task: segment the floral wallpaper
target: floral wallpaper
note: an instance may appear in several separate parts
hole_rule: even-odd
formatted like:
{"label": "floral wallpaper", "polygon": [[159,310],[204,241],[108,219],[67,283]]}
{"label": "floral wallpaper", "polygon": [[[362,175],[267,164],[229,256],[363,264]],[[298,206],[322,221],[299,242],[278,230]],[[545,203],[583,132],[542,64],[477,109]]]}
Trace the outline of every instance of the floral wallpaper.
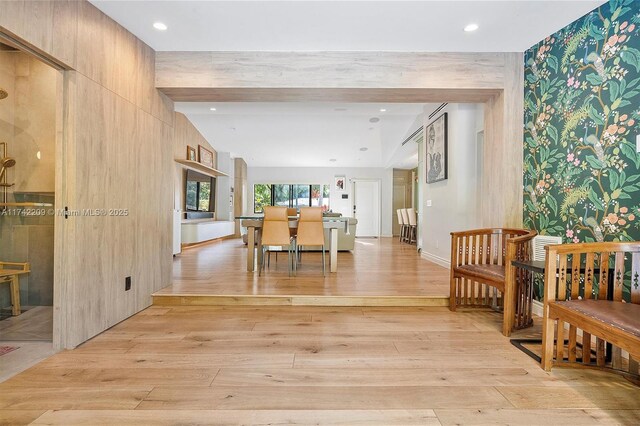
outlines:
{"label": "floral wallpaper", "polygon": [[524,226],[543,234],[563,236],[565,243],[640,240],[640,156],[636,154],[635,139],[640,132],[640,0],[612,0],[540,42],[525,52],[524,195]]}

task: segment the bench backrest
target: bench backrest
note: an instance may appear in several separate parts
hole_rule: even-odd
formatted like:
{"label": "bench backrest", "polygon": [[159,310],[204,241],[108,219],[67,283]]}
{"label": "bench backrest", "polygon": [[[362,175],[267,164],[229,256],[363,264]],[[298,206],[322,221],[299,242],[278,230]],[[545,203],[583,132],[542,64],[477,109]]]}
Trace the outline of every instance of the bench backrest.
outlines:
{"label": "bench backrest", "polygon": [[488,228],[452,233],[452,265],[459,266],[469,264],[482,264],[505,265],[507,257],[511,260],[529,260],[531,251],[529,241],[536,235],[535,231],[505,228]]}
{"label": "bench backrest", "polygon": [[632,242],[613,242],[552,245],[545,247],[547,252],[545,274],[545,302],[550,300],[589,299],[599,299],[630,302],[636,304],[640,304],[640,241]]}

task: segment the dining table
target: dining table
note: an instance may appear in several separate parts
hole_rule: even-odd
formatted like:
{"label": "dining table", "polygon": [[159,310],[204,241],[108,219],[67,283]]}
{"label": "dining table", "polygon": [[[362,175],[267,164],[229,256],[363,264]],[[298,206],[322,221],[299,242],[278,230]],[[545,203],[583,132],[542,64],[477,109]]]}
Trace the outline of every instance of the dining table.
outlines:
{"label": "dining table", "polygon": [[[241,226],[247,228],[247,245],[248,249],[247,260],[247,271],[250,272],[256,271],[256,267],[262,263],[262,244],[261,240],[263,221],[263,216],[258,215],[252,216],[241,216],[236,218],[241,220]],[[330,242],[329,247],[330,257],[330,272],[336,273],[338,268],[337,262],[338,240],[338,233],[339,229],[343,229],[347,235],[350,235],[349,226],[349,217],[328,216],[323,218],[323,228],[330,230]],[[299,216],[289,216],[288,221],[290,228],[297,229]]]}

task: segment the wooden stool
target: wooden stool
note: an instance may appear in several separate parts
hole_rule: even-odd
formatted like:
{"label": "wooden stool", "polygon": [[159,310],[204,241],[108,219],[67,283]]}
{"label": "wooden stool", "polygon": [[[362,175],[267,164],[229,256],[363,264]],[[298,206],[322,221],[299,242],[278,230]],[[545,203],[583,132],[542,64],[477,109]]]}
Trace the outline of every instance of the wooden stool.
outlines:
{"label": "wooden stool", "polygon": [[12,315],[15,316],[20,315],[21,311],[20,298],[19,275],[28,273],[30,272],[29,263],[0,262],[0,283],[9,283],[10,285],[11,300],[12,306]]}

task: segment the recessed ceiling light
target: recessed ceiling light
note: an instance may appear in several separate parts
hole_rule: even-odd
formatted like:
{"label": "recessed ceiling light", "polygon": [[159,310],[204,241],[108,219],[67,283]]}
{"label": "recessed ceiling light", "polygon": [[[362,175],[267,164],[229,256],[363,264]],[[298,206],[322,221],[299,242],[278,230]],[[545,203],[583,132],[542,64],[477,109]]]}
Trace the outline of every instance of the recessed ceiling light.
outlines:
{"label": "recessed ceiling light", "polygon": [[387,110],[384,108],[382,108],[378,111],[382,112],[386,112]]}
{"label": "recessed ceiling light", "polygon": [[473,23],[471,23],[464,27],[464,31],[467,32],[471,32],[476,31],[479,27],[477,24]]}
{"label": "recessed ceiling light", "polygon": [[338,160],[334,158],[333,158],[328,160],[331,162],[335,162]]}
{"label": "recessed ceiling light", "polygon": [[363,152],[367,151],[369,149],[366,147],[361,147],[359,150]]}
{"label": "recessed ceiling light", "polygon": [[380,121],[381,120],[377,117],[373,117],[369,119],[369,122],[372,123],[376,123]]}
{"label": "recessed ceiling light", "polygon": [[164,31],[168,29],[167,25],[161,22],[155,22],[153,25],[153,27],[157,30]]}
{"label": "recessed ceiling light", "polygon": [[211,107],[210,110],[211,111],[215,111],[218,110],[214,107]]}

